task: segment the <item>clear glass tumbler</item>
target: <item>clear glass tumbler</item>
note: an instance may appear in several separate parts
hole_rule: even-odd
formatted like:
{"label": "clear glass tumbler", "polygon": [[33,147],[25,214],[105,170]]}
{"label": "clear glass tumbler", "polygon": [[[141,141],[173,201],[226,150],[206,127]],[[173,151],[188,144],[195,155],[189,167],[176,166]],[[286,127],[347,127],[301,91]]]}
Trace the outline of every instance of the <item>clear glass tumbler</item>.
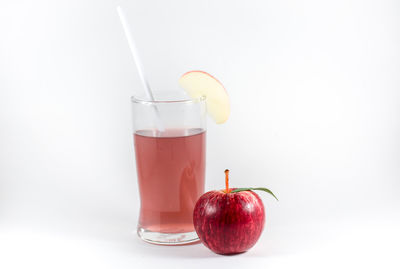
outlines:
{"label": "clear glass tumbler", "polygon": [[132,96],[135,156],[141,205],[137,232],[140,238],[149,243],[168,245],[176,245],[192,243],[198,240],[193,224],[193,211],[196,201],[204,193],[206,148],[206,109],[205,98],[186,100],[166,99],[162,101],[143,101]]}

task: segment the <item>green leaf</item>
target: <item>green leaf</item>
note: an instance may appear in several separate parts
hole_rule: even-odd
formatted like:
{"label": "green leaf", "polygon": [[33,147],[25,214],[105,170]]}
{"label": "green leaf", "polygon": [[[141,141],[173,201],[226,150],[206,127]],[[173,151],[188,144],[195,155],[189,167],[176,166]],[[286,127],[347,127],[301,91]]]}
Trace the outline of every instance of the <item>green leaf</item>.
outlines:
{"label": "green leaf", "polygon": [[270,194],[278,201],[279,201],[277,197],[272,193],[272,191],[266,188],[259,187],[257,188],[238,188],[231,191],[231,193],[239,192],[243,191],[258,190],[264,191]]}

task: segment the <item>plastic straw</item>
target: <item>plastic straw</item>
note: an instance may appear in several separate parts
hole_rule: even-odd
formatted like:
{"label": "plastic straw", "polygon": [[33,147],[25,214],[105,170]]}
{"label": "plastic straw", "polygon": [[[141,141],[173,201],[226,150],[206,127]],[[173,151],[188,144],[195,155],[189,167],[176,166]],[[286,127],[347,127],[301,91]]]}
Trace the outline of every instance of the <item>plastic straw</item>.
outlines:
{"label": "plastic straw", "polygon": [[[127,39],[130,50],[132,55],[139,74],[140,79],[145,90],[147,96],[151,101],[155,101],[153,94],[150,87],[143,70],[144,70],[143,65],[141,61],[133,38],[131,29],[126,19],[124,12],[120,6],[117,6],[117,10],[125,35]],[[164,127],[162,123],[158,109],[156,105],[154,105],[156,116],[156,126],[159,131],[164,131]]]}

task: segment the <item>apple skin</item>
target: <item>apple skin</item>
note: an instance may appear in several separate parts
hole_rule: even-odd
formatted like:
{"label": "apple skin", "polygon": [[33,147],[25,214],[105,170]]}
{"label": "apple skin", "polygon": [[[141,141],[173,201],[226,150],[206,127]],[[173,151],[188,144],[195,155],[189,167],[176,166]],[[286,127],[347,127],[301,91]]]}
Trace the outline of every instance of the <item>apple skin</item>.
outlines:
{"label": "apple skin", "polygon": [[193,71],[189,71],[183,74],[181,77],[183,77],[189,74],[194,73],[202,73],[209,76],[210,77],[214,79],[217,83],[221,85],[225,92],[227,93],[226,89],[225,88],[221,82],[216,78],[210,74],[204,71],[198,70],[191,70]]}
{"label": "apple skin", "polygon": [[202,243],[211,250],[216,253],[225,255],[242,253],[251,248],[258,240],[263,230],[265,222],[265,212],[263,203],[257,194],[251,191],[244,191],[233,193],[228,193],[222,191],[210,191],[202,195],[197,202],[194,209],[193,220],[195,229]]}

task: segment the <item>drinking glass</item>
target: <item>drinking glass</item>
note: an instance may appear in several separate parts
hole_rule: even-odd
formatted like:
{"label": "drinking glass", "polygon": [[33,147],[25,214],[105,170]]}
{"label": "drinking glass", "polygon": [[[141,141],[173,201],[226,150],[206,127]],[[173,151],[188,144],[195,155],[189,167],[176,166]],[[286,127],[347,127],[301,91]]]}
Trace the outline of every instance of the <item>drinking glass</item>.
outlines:
{"label": "drinking glass", "polygon": [[137,230],[138,236],[146,242],[165,245],[178,245],[191,243],[199,240],[193,225],[193,209],[198,198],[204,193],[206,149],[206,109],[205,98],[189,99],[166,98],[161,101],[147,101],[132,97],[135,154],[140,200],[140,212]]}

